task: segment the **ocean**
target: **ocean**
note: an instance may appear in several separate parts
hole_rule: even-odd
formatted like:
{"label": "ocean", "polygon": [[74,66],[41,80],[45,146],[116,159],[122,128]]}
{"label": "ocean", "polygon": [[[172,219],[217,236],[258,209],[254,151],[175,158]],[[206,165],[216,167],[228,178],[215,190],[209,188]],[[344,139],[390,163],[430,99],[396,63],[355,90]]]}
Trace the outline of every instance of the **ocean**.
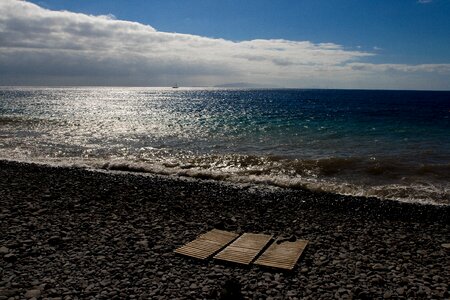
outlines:
{"label": "ocean", "polygon": [[99,87],[0,87],[0,159],[64,165],[74,165],[86,168],[164,174],[218,180],[242,184],[259,184],[284,188],[303,188],[340,194],[372,197],[438,205],[450,205],[450,92],[424,91],[318,90],[286,89],[162,88]]}

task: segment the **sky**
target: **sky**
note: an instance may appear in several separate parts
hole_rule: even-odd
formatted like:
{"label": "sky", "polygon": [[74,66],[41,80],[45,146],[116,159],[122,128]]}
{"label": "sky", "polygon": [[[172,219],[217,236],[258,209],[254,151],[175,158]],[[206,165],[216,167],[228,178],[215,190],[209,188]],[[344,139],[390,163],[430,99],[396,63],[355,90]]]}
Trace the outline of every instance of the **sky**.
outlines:
{"label": "sky", "polygon": [[177,83],[182,86],[208,86],[244,82],[263,86],[305,88],[413,89],[450,90],[450,0],[255,0],[162,0],[158,1],[132,0],[38,0],[34,1],[0,0],[0,85],[93,85],[136,86],[169,86]]}

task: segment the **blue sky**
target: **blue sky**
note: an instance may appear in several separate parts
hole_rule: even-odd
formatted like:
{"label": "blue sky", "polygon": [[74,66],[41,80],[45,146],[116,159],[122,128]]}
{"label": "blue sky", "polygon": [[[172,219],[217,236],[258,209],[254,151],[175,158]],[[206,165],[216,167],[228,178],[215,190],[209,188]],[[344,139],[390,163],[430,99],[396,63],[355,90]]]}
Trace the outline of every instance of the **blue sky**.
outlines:
{"label": "blue sky", "polygon": [[[289,87],[423,89],[450,89],[450,0],[311,0],[307,1],[297,0],[274,1],[260,0],[192,0],[188,1],[102,0],[35,0],[25,4],[15,0],[4,0],[0,4],[1,22],[0,39],[7,41],[0,55],[0,71],[8,69],[0,80],[0,84],[43,84],[146,85],[170,85],[174,80],[189,85],[211,85],[242,81]],[[33,75],[38,68],[40,75]]]}

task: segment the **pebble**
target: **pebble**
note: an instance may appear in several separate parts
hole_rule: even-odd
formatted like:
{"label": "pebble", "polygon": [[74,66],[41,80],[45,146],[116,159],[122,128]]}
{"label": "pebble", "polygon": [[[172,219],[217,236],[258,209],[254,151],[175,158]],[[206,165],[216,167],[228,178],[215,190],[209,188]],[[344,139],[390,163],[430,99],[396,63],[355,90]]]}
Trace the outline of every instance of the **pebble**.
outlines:
{"label": "pebble", "polygon": [[374,270],[375,270],[379,271],[387,269],[386,267],[379,263],[375,264],[372,266],[373,271]]}
{"label": "pebble", "polygon": [[196,283],[192,283],[189,287],[191,289],[197,289],[198,287]]}
{"label": "pebble", "polygon": [[397,288],[396,291],[398,295],[402,295],[405,294],[405,288],[401,287],[399,288]]}
{"label": "pebble", "polygon": [[62,241],[62,239],[58,236],[53,236],[51,237],[47,240],[48,244],[52,246],[56,246],[60,244]]}
{"label": "pebble", "polygon": [[383,296],[384,299],[390,299],[392,296],[392,292],[390,291],[386,291]]}
{"label": "pebble", "polygon": [[31,289],[26,292],[24,296],[27,298],[39,298],[41,295],[41,291],[38,289]]}
{"label": "pebble", "polygon": [[15,262],[17,260],[17,256],[16,255],[12,253],[7,253],[9,254],[5,254],[3,257],[3,259],[7,262]]}

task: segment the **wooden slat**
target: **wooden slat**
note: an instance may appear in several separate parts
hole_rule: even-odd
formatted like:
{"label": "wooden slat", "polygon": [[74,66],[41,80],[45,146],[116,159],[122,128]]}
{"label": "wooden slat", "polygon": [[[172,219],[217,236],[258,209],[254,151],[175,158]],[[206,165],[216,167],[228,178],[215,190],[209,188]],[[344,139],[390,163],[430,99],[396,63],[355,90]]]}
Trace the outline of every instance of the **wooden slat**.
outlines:
{"label": "wooden slat", "polygon": [[213,258],[226,261],[234,262],[247,265],[258,255],[271,239],[273,235],[255,234],[249,233],[245,233],[216,255]]}
{"label": "wooden slat", "polygon": [[308,240],[298,240],[294,242],[284,241],[278,243],[279,240],[273,243],[255,262],[255,264],[265,266],[277,268],[281,269],[292,270],[297,262],[308,243]]}
{"label": "wooden slat", "polygon": [[238,235],[238,234],[231,232],[215,229],[201,235],[196,239],[177,249],[173,252],[180,254],[200,259],[206,259],[227,245],[235,239]]}

